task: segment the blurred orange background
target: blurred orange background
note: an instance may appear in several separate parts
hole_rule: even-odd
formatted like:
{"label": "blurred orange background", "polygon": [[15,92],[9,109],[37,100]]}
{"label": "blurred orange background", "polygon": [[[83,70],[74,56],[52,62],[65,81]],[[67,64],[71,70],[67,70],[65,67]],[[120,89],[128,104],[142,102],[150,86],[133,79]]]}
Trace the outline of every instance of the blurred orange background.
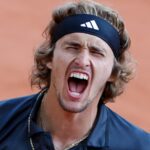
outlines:
{"label": "blurred orange background", "polygon": [[[33,63],[33,59],[34,49],[40,44],[43,39],[41,34],[48,23],[50,19],[52,10],[56,7],[68,1],[64,0],[56,0],[52,2],[52,0],[11,0],[1,0],[0,3],[0,100],[16,97],[33,93],[37,92],[37,90],[33,90],[30,88],[29,77]],[[125,20],[127,29],[131,37],[132,41],[130,50],[137,61],[137,73],[135,79],[130,82],[127,87],[123,95],[117,98],[115,103],[108,104],[111,108],[127,119],[131,122],[137,125],[150,133],[150,87],[149,83],[150,73],[150,59],[149,61],[150,53],[150,0],[99,0],[99,1],[117,10],[124,19]]]}

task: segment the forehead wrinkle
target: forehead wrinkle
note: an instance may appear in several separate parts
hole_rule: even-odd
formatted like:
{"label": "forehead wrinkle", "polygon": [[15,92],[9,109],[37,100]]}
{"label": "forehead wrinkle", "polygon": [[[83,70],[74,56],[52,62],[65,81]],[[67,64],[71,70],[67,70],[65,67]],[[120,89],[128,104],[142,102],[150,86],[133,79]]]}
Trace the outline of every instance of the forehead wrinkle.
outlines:
{"label": "forehead wrinkle", "polygon": [[81,48],[86,47],[88,46],[85,46],[89,44],[88,43],[85,39],[84,37],[84,39],[79,36],[75,35],[77,36],[72,36],[68,37],[64,40],[62,44],[64,45],[68,45],[72,46],[83,47]]}

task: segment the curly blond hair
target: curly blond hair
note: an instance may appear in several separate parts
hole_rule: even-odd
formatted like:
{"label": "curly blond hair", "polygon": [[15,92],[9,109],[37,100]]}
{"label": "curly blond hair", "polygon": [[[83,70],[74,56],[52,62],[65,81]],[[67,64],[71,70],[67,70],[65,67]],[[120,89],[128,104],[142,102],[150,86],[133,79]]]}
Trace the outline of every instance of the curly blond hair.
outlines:
{"label": "curly blond hair", "polygon": [[121,94],[124,90],[124,88],[126,84],[133,76],[134,70],[134,62],[128,50],[129,47],[131,42],[128,34],[125,28],[125,26],[123,20],[118,14],[118,13],[110,8],[103,5],[99,3],[93,1],[81,0],[82,1],[71,2],[56,9],[55,10],[52,15],[52,18],[50,22],[46,28],[43,33],[44,33],[45,41],[36,49],[34,57],[35,63],[32,71],[31,78],[31,86],[37,85],[39,89],[48,88],[49,88],[50,84],[50,82],[51,70],[46,66],[47,62],[51,61],[53,56],[53,52],[55,48],[55,43],[52,43],[54,28],[58,24],[66,17],[71,15],[80,14],[91,14],[97,16],[98,16],[104,19],[114,26],[117,30],[120,36],[121,49],[119,50],[121,51],[120,56],[116,59],[114,61],[114,66],[112,71],[112,75],[115,80],[112,82],[107,82],[101,98],[101,102],[105,103],[109,101],[113,101],[115,97]]}

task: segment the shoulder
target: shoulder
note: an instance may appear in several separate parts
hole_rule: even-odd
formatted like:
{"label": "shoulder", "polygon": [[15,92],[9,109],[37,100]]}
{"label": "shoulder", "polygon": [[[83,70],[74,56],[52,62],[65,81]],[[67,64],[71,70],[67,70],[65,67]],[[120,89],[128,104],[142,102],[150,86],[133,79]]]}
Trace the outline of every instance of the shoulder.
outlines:
{"label": "shoulder", "polygon": [[34,94],[32,95],[25,96],[9,99],[0,101],[0,114],[2,114],[1,117],[4,113],[4,115],[7,114],[5,115],[9,114],[14,113],[17,111],[19,111],[26,108],[32,106],[30,105],[34,104],[35,101],[37,96],[38,96],[38,94]]}
{"label": "shoulder", "polygon": [[0,118],[1,122],[0,127],[0,131],[7,125],[11,122],[15,120],[15,121],[19,121],[21,117],[23,119],[27,117],[27,115],[29,112],[31,108],[36,100],[36,98],[38,95],[39,94],[36,94],[32,95],[26,96],[10,99],[2,101],[0,101]]}
{"label": "shoulder", "polygon": [[107,107],[106,106],[108,118],[109,140],[110,144],[116,147],[115,145],[117,145],[118,149],[119,147],[123,147],[127,149],[149,150],[150,146],[150,134],[146,132],[142,129],[136,126],[125,119]]}
{"label": "shoulder", "polygon": [[22,104],[27,103],[33,99],[35,97],[36,97],[37,94],[32,94],[34,95],[30,95],[19,97],[13,98],[4,100],[0,100],[0,107],[7,107],[5,106],[12,107],[17,106]]}

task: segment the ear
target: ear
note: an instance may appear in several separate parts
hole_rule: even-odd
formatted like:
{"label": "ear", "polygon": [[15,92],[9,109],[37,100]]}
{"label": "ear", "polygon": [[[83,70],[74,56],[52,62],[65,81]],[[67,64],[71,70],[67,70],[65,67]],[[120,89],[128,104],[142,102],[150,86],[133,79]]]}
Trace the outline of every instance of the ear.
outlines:
{"label": "ear", "polygon": [[45,65],[50,69],[52,69],[52,62],[50,61]]}

